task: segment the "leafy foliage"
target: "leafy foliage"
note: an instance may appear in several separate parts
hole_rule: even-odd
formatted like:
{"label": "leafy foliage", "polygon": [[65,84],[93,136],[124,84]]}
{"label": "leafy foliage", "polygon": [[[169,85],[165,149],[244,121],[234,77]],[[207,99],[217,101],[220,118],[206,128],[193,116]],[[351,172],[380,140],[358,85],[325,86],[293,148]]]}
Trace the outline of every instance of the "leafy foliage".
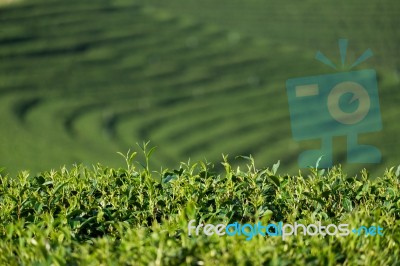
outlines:
{"label": "leafy foliage", "polygon": [[[16,177],[0,176],[0,264],[23,265],[175,265],[183,264],[190,265],[228,264],[243,265],[257,264],[288,265],[320,264],[327,265],[345,264],[350,265],[390,265],[399,264],[399,252],[400,184],[395,168],[388,169],[382,177],[371,180],[366,171],[362,171],[359,177],[347,177],[338,166],[322,174],[316,169],[310,169],[310,174],[306,176],[300,173],[296,176],[277,175],[279,162],[271,168],[257,169],[252,157],[246,170],[232,169],[226,155],[223,161],[225,172],[221,174],[214,173],[212,164],[200,162],[194,164],[182,163],[180,169],[155,172],[150,170],[148,164],[136,168],[135,153],[129,153],[124,156],[128,165],[127,169],[115,169],[97,165],[90,169],[77,165],[69,169],[64,167],[57,171],[44,172],[36,176],[21,171]],[[192,218],[199,222],[213,223],[246,222],[300,222],[304,224],[317,223],[347,223],[353,226],[381,225],[384,229],[384,236],[292,236],[283,241],[280,237],[257,237],[247,242],[244,236],[226,237],[187,236],[187,224]],[[152,150],[147,153],[145,144],[143,150],[150,157]]]}

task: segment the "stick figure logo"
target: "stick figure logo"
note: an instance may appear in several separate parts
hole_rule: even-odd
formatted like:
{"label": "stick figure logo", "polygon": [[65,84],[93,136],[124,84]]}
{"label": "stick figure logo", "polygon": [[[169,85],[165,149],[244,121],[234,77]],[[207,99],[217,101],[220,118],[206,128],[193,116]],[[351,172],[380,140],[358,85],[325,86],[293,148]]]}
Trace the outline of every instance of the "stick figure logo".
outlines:
{"label": "stick figure logo", "polygon": [[[362,70],[336,73],[332,74],[290,79],[286,83],[293,138],[297,141],[315,139],[321,139],[321,148],[317,150],[311,150],[305,151],[299,155],[299,163],[302,168],[315,164],[319,157],[323,156],[319,164],[322,167],[330,167],[333,163],[333,156],[332,137],[337,136],[347,136],[347,161],[351,163],[379,163],[381,159],[381,152],[374,146],[358,144],[358,134],[382,130],[376,73],[373,69]],[[343,39],[338,41],[343,67],[345,62],[347,47],[347,40]],[[368,49],[351,65],[350,69],[372,56],[372,51]],[[338,69],[329,59],[320,52],[316,53],[316,59],[333,68]]]}

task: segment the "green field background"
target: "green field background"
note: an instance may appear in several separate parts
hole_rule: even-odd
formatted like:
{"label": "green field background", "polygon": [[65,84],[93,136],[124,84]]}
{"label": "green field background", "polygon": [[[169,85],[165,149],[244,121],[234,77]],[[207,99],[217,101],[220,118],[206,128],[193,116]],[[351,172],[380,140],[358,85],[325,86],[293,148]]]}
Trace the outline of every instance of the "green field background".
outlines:
{"label": "green field background", "polygon": [[75,163],[89,165],[100,163],[114,167],[123,166],[123,159],[116,153],[138,148],[135,144],[150,140],[152,146],[158,146],[152,161],[155,168],[178,167],[181,161],[206,159],[219,167],[223,154],[229,154],[233,164],[237,155],[253,155],[258,167],[269,166],[281,159],[281,171],[296,173],[297,157],[302,150],[320,145],[318,140],[301,143],[292,140],[285,82],[290,78],[311,76],[337,72],[314,59],[315,52],[320,50],[336,63],[340,61],[337,39],[346,38],[350,40],[347,61],[350,65],[369,47],[375,56],[354,69],[372,68],[377,70],[383,127],[382,131],[360,136],[360,142],[377,146],[383,153],[382,163],[377,165],[346,165],[345,137],[334,138],[335,160],[351,172],[366,167],[374,173],[383,173],[383,169],[399,164],[400,46],[400,4],[397,0],[373,1],[263,1],[259,0],[145,1],[76,1],[42,1],[20,1],[14,4],[0,6],[0,166],[11,172],[28,169],[33,173]]}

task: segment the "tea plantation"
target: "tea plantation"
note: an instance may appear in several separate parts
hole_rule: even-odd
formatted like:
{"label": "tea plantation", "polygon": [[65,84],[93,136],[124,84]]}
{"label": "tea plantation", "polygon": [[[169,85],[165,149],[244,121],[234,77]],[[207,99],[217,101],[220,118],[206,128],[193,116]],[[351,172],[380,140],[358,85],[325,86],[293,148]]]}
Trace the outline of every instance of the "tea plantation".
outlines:
{"label": "tea plantation", "polygon": [[[318,147],[318,140],[299,143],[292,140],[285,83],[286,79],[335,72],[314,59],[315,52],[320,49],[335,62],[339,60],[337,38],[349,38],[348,64],[352,63],[367,47],[374,51],[376,56],[357,68],[374,68],[378,72],[383,131],[360,136],[361,142],[377,146],[382,151],[383,160],[381,165],[346,165],[345,138],[335,138],[335,161],[354,173],[365,166],[375,174],[383,172],[386,166],[397,164],[398,126],[399,75],[398,46],[399,4],[395,1],[385,1],[384,5],[365,0],[362,4],[340,2],[321,4],[317,1],[308,1],[302,4],[255,1],[249,1],[245,7],[238,1],[220,1],[214,5],[209,1],[202,1],[203,5],[190,1],[181,4],[177,1],[85,1],[33,0],[0,6],[0,117],[2,124],[0,131],[0,165],[14,175],[20,170],[27,169],[34,173],[75,163],[89,166],[98,162],[114,167],[120,167],[115,151],[126,150],[137,142],[150,140],[160,148],[154,159],[154,165],[177,168],[176,162],[192,159],[219,162],[222,153],[234,155],[253,155],[266,165],[281,160],[287,172],[296,173],[298,154],[308,147]],[[315,6],[311,22],[307,17]]]}
{"label": "tea plantation", "polygon": [[[400,170],[398,149],[399,142],[400,36],[400,4],[397,0],[335,1],[204,0],[200,1],[110,0],[83,1],[73,0],[0,0],[0,265],[400,265]],[[377,73],[383,130],[359,136],[360,142],[378,147],[383,154],[382,163],[374,165],[346,164],[346,137],[334,137],[335,168],[322,170],[316,165],[299,170],[296,159],[302,150],[319,147],[318,139],[297,143],[292,139],[288,103],[285,85],[287,79],[350,71],[349,66],[369,47],[375,56],[352,70],[375,69]],[[256,223],[349,224],[349,229],[383,227],[383,234],[315,235],[299,235],[286,238],[256,235],[249,241],[245,236],[189,235],[188,227],[190,219],[203,224]],[[350,40],[345,68],[334,70],[313,59],[319,49],[336,64],[341,61],[336,41],[342,37]],[[143,142],[142,153],[124,154],[125,164],[117,152],[127,150]]]}

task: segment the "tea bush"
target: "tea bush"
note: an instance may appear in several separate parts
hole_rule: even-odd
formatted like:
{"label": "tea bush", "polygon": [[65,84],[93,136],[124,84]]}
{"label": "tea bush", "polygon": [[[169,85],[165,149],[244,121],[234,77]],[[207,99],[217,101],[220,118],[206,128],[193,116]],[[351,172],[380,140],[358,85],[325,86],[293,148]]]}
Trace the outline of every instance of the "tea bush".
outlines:
{"label": "tea bush", "polygon": [[[115,169],[97,165],[91,169],[77,164],[68,170],[65,166],[58,171],[52,170],[36,176],[24,171],[15,176],[0,176],[0,265],[219,265],[339,265],[398,265],[400,261],[399,243],[400,193],[399,170],[389,169],[380,177],[371,178],[365,170],[355,177],[347,177],[339,166],[324,172],[311,167],[307,174],[301,173],[295,176],[277,175],[278,163],[271,168],[257,169],[252,158],[246,157],[249,162],[247,170],[233,169],[225,156],[222,163],[226,171],[218,174],[210,163],[181,163],[180,169],[155,172],[149,168],[148,161],[142,166],[137,166],[134,152],[125,156],[127,163],[126,169]],[[190,219],[194,219],[199,223],[261,222],[314,223],[346,223],[353,227],[379,225],[384,228],[384,236],[349,235],[345,236],[291,236],[284,240],[279,237],[262,236],[258,235],[248,242],[244,236],[224,236],[188,235],[187,226]],[[146,153],[148,159],[151,151]]]}

